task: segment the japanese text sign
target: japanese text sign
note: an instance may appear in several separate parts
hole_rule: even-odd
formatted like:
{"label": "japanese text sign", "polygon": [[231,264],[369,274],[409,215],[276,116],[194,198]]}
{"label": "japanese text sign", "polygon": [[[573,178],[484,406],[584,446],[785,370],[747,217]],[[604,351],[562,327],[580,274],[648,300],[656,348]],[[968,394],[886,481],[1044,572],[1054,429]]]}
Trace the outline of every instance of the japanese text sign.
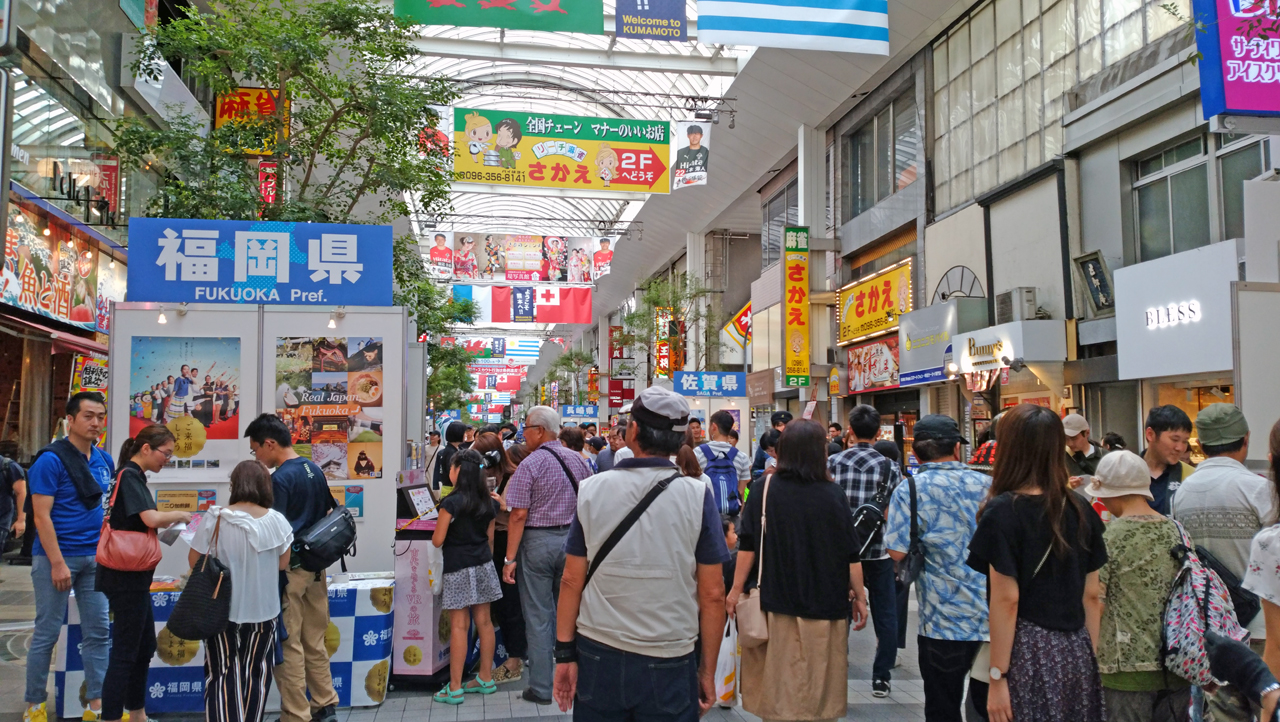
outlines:
{"label": "japanese text sign", "polygon": [[409,19],[417,23],[431,25],[448,25],[530,30],[574,32],[601,35],[604,29],[604,13],[602,0],[394,0],[394,11],[397,16]]}
{"label": "japanese text sign", "polygon": [[[228,123],[254,121],[275,115],[277,111],[277,102],[279,91],[270,89],[241,87],[230,93],[217,97],[214,127],[219,128]],[[253,155],[270,155],[272,151],[267,147],[257,149],[245,149],[245,153]],[[289,133],[288,112],[291,104],[286,99],[285,108],[284,134],[287,138]]]}
{"label": "japanese text sign", "polygon": [[669,193],[670,123],[663,121],[587,117],[454,108],[454,181],[538,188],[567,188],[611,192]]}
{"label": "japanese text sign", "polygon": [[87,330],[96,330],[98,326],[99,255],[96,249],[79,235],[70,235],[66,224],[48,223],[22,206],[12,202],[9,206],[4,251],[3,273],[0,277],[0,300],[7,304]]}
{"label": "japanese text sign", "polygon": [[853,394],[875,389],[890,389],[899,387],[899,340],[897,336],[890,336],[876,341],[849,347],[847,351],[848,365],[849,393]]}
{"label": "japanese text sign", "polygon": [[863,337],[896,329],[901,315],[911,311],[913,307],[911,288],[912,261],[908,259],[866,279],[851,284],[839,290],[837,297],[837,313],[838,341],[842,344],[857,340]]}
{"label": "japanese text sign", "polygon": [[752,326],[751,311],[751,304],[749,300],[726,324],[723,329],[732,340],[741,347],[745,348],[747,344],[751,343]]}
{"label": "japanese text sign", "polygon": [[1202,104],[1205,118],[1225,113],[1247,115],[1280,115],[1280,41],[1271,30],[1279,14],[1276,0],[1194,0],[1194,16],[1197,25],[1196,36],[1198,50],[1203,56],[1197,64],[1200,74]]}
{"label": "japanese text sign", "polygon": [[132,218],[129,225],[129,251],[128,285],[131,301],[173,303],[190,302],[227,303],[367,305],[386,306],[392,305],[392,230],[390,226],[142,218]]}
{"label": "japanese text sign", "polygon": [[674,387],[677,393],[686,396],[719,397],[733,397],[746,395],[746,374],[741,372],[689,372],[677,371],[674,376]]}
{"label": "japanese text sign", "polygon": [[655,310],[655,347],[654,351],[655,363],[655,374],[663,376],[671,377],[672,369],[672,345],[670,339],[670,331],[673,309],[663,307]]}
{"label": "japanese text sign", "polygon": [[785,386],[810,386],[810,332],[809,265],[809,232],[807,227],[787,227],[784,231],[784,246],[783,250],[784,266],[783,312],[784,316],[783,333]]}
{"label": "japanese text sign", "polygon": [[587,418],[594,418],[598,417],[598,406],[590,405],[566,405],[561,407],[561,417]]}

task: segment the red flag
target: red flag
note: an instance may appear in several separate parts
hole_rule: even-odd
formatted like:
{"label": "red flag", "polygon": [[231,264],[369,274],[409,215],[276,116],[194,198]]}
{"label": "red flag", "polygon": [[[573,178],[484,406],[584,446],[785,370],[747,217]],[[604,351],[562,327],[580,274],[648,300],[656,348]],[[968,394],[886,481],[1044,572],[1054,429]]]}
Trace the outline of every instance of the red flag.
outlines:
{"label": "red flag", "polygon": [[511,311],[512,307],[511,294],[511,288],[506,286],[493,286],[491,292],[491,304],[492,322],[498,322],[507,323],[511,322]]}
{"label": "red flag", "polygon": [[592,314],[592,289],[588,287],[578,287],[540,286],[535,289],[535,318],[538,323],[590,323]]}

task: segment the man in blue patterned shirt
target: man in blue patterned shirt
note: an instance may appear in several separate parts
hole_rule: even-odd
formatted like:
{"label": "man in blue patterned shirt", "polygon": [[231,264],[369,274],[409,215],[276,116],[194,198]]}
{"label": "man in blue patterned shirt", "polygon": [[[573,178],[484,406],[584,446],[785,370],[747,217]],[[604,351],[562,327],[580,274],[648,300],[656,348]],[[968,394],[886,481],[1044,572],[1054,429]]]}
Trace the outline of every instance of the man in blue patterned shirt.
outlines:
{"label": "man in blue patterned shirt", "polygon": [[[914,478],[916,496],[918,533],[924,552],[924,568],[916,582],[919,609],[919,663],[925,697],[925,718],[927,722],[961,722],[963,718],[964,684],[982,642],[988,638],[988,611],[985,576],[965,566],[967,548],[976,528],[976,514],[990,487],[992,478],[968,468],[962,461],[960,444],[965,442],[954,419],[936,414],[923,417],[914,426],[913,451],[922,464]],[[892,495],[885,531],[885,543],[893,560],[902,560],[911,546],[911,484],[901,484]],[[978,711],[986,710],[987,685],[970,679],[968,692]]]}
{"label": "man in blue patterned shirt", "polygon": [[[875,408],[865,404],[854,407],[849,418],[850,428],[857,444],[847,450],[829,457],[828,468],[833,480],[842,486],[849,500],[851,513],[864,503],[871,503],[881,483],[887,484],[886,500],[901,480],[899,468],[872,447],[880,431],[881,418]],[[863,580],[868,592],[872,621],[877,640],[877,650],[873,661],[872,692],[874,697],[886,697],[890,692],[890,678],[897,654],[897,612],[894,564],[887,554],[882,531],[873,539],[862,557]]]}

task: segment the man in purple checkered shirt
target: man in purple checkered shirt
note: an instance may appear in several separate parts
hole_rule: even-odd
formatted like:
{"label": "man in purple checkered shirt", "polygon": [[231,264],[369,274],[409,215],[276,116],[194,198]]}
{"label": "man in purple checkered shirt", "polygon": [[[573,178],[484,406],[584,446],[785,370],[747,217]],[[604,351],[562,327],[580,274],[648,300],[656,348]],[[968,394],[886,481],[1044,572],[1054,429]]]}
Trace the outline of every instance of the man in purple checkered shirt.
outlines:
{"label": "man in purple checkered shirt", "polygon": [[564,542],[575,514],[577,502],[577,483],[592,474],[584,458],[563,446],[557,439],[561,426],[561,416],[548,406],[534,406],[526,414],[524,435],[529,452],[507,484],[505,500],[510,510],[506,556],[503,575],[508,584],[518,583],[528,642],[529,687],[523,692],[523,699],[545,705],[551,704],[554,669],[553,652],[555,636],[557,594],[565,562]]}

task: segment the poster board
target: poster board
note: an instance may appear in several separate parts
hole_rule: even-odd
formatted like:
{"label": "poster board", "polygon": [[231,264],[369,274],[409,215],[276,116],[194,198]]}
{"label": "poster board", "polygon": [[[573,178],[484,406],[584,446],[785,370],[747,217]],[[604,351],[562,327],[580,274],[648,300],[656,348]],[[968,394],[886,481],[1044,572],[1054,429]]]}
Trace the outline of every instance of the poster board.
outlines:
{"label": "poster board", "polygon": [[358,554],[346,560],[351,572],[387,571],[393,568],[392,550],[395,518],[395,479],[402,469],[405,428],[407,317],[402,308],[348,307],[330,329],[331,309],[265,306],[262,313],[260,360],[263,381],[260,387],[260,409],[280,414],[293,433],[295,449],[321,466],[331,489],[341,487],[346,497],[352,496],[352,486],[362,487]]}

